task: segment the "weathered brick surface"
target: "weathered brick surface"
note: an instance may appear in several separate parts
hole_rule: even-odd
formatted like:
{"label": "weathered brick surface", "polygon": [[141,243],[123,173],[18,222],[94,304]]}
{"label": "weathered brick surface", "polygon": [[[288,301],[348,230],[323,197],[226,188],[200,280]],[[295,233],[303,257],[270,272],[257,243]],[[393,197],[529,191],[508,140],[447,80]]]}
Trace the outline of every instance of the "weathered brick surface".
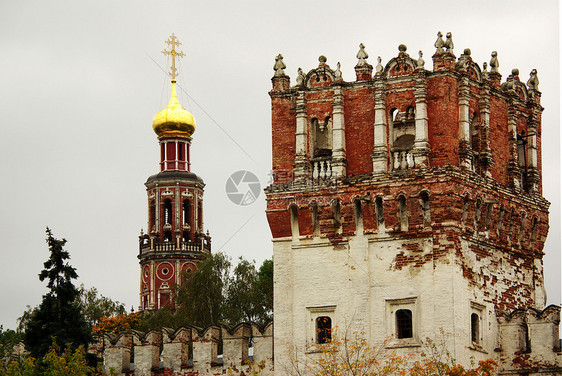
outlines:
{"label": "weathered brick surface", "polygon": [[[416,339],[438,336],[441,329],[450,334],[450,347],[458,360],[467,364],[472,359],[498,358],[493,349],[501,345],[498,335],[502,323],[496,319],[496,313],[532,307],[543,309],[545,302],[542,262],[543,249],[548,231],[548,203],[540,194],[541,156],[540,93],[527,89],[514,72],[503,84],[499,73],[483,72],[466,51],[458,60],[450,51],[433,55],[433,71],[422,70],[403,50],[372,78],[364,77],[362,71],[355,82],[307,81],[301,86],[272,91],[273,169],[283,173],[267,190],[267,216],[274,240],[275,284],[276,367],[286,366],[300,351],[309,352],[314,344],[314,317],[320,312],[333,318],[335,325],[349,326],[366,333],[374,344],[390,336],[404,354],[417,353]],[[304,178],[294,179],[296,114],[292,107],[298,98],[304,98],[307,125],[304,140],[307,161],[313,162],[315,146],[310,124],[312,118],[332,117],[338,90],[343,91],[343,119],[345,167],[343,176],[317,176],[313,170]],[[395,339],[393,311],[403,303],[414,311],[414,339],[408,343]],[[478,344],[471,343],[471,316],[475,311],[481,320],[482,338]],[[399,135],[415,140],[396,145]],[[333,78],[333,71],[324,64],[321,71]],[[311,70],[307,77],[317,77],[319,68]],[[518,147],[524,139],[528,141],[522,154]],[[537,155],[533,158],[531,140],[536,143]],[[340,163],[327,156],[328,163]]]}

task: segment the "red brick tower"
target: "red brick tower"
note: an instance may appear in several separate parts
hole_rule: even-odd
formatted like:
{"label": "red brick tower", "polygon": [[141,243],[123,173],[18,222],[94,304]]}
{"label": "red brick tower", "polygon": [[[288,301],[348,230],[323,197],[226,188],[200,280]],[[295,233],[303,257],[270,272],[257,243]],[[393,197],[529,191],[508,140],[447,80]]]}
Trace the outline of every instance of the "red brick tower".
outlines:
{"label": "red brick tower", "polygon": [[296,86],[291,86],[280,54],[277,59],[271,94],[272,106],[273,184],[267,188],[267,216],[273,237],[275,272],[275,368],[284,367],[299,356],[299,350],[313,355],[315,346],[325,341],[331,327],[351,327],[366,334],[373,343],[391,338],[387,345],[410,354],[419,350],[421,338],[437,338],[444,329],[452,355],[463,363],[495,356],[494,350],[500,348],[497,315],[504,311],[531,307],[542,310],[546,302],[542,266],[543,247],[548,231],[548,202],[541,196],[541,106],[535,70],[526,85],[520,81],[516,68],[503,84],[494,52],[488,70],[473,62],[469,48],[457,59],[453,52],[452,38],[449,33],[445,42],[439,34],[431,70],[425,70],[421,51],[418,59],[412,59],[401,44],[398,55],[383,66],[380,57],[374,73],[361,44],[354,81],[344,81],[340,69],[333,70],[322,55],[318,67],[305,74],[299,69]]}
{"label": "red brick tower", "polygon": [[173,34],[167,42],[171,46],[172,64],[172,93],[168,105],[154,116],[153,129],[158,136],[160,147],[160,172],[149,177],[145,184],[148,196],[148,234],[141,234],[139,256],[141,268],[140,301],[140,310],[151,310],[163,307],[174,308],[174,287],[182,282],[182,274],[196,268],[197,263],[204,254],[211,251],[210,235],[204,233],[203,220],[203,192],[204,184],[201,178],[190,171],[190,149],[191,137],[195,129],[194,117],[180,105],[176,93],[176,80],[175,57],[184,55],[174,50],[179,43]]}

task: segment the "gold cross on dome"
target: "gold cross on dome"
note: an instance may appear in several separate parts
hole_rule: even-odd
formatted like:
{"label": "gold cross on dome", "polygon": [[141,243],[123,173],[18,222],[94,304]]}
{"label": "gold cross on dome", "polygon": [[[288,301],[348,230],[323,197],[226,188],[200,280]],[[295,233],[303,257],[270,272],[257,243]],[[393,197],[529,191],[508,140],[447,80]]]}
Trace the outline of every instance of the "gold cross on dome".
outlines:
{"label": "gold cross on dome", "polygon": [[164,55],[171,55],[172,61],[171,68],[169,73],[173,81],[177,76],[177,70],[175,66],[175,59],[176,57],[180,58],[186,55],[181,51],[176,51],[176,46],[180,46],[181,44],[174,34],[173,32],[166,42],[171,48],[171,51],[168,51],[165,49],[161,51]]}

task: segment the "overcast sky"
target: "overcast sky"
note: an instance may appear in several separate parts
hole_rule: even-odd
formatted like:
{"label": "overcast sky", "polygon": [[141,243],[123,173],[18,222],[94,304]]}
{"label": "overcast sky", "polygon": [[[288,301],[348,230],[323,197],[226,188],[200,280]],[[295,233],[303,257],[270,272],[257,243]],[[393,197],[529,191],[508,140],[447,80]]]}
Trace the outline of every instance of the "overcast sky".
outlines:
{"label": "overcast sky", "polygon": [[205,180],[204,226],[212,233],[214,252],[222,250],[235,259],[242,255],[259,263],[273,255],[263,193],[254,204],[242,207],[231,204],[224,191],[228,176],[238,170],[252,170],[266,186],[271,164],[271,120],[269,95],[275,55],[281,52],[294,85],[298,66],[307,72],[317,66],[319,55],[324,54],[333,68],[341,61],[344,80],[353,81],[359,42],[364,43],[373,66],[379,54],[385,63],[397,55],[400,42],[406,44],[411,57],[422,49],[429,70],[437,31],[452,32],[457,58],[467,46],[476,62],[490,61],[490,52],[496,49],[504,81],[513,68],[519,68],[521,79],[526,82],[532,68],[538,69],[543,108],[543,181],[545,197],[551,201],[551,229],[546,246],[545,265],[549,303],[560,304],[560,166],[559,13],[557,1],[352,1],[20,1],[0,2],[0,234],[0,324],[12,329],[27,305],[38,305],[46,289],[37,276],[49,254],[44,239],[47,225],[57,237],[66,237],[72,265],[77,268],[80,283],[98,288],[101,293],[137,309],[139,302],[138,236],[141,228],[146,229],[147,209],[144,181],[158,170],[158,141],[151,127],[152,117],[168,102],[170,82],[161,69],[168,61],[160,52],[172,31],[178,37],[187,56],[179,63],[179,101],[194,114],[197,124],[192,146],[192,170]]}

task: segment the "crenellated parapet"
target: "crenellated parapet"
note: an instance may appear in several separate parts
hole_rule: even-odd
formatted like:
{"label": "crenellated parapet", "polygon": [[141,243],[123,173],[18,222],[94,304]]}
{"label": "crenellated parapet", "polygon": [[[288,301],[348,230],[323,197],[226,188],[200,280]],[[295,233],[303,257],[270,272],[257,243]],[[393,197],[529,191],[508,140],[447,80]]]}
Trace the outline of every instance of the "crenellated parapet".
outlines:
{"label": "crenellated parapet", "polygon": [[262,375],[273,375],[273,323],[262,326],[256,324],[242,323],[232,328],[225,326],[211,326],[204,329],[193,327],[181,327],[176,330],[165,328],[144,333],[136,331],[123,332],[118,335],[108,334],[97,338],[96,342],[89,347],[89,352],[104,360],[104,369],[109,373],[111,369],[122,375],[129,374],[140,376],[161,374],[186,375],[210,375],[227,373],[235,375],[250,374],[252,370],[260,369]]}
{"label": "crenellated parapet", "polygon": [[543,310],[539,310],[532,308],[516,310],[511,312],[499,312],[497,317],[499,326],[498,342],[499,346],[496,350],[499,354],[499,375],[556,375],[562,373],[562,352],[560,346],[559,332],[560,316],[560,307],[551,305]]}

